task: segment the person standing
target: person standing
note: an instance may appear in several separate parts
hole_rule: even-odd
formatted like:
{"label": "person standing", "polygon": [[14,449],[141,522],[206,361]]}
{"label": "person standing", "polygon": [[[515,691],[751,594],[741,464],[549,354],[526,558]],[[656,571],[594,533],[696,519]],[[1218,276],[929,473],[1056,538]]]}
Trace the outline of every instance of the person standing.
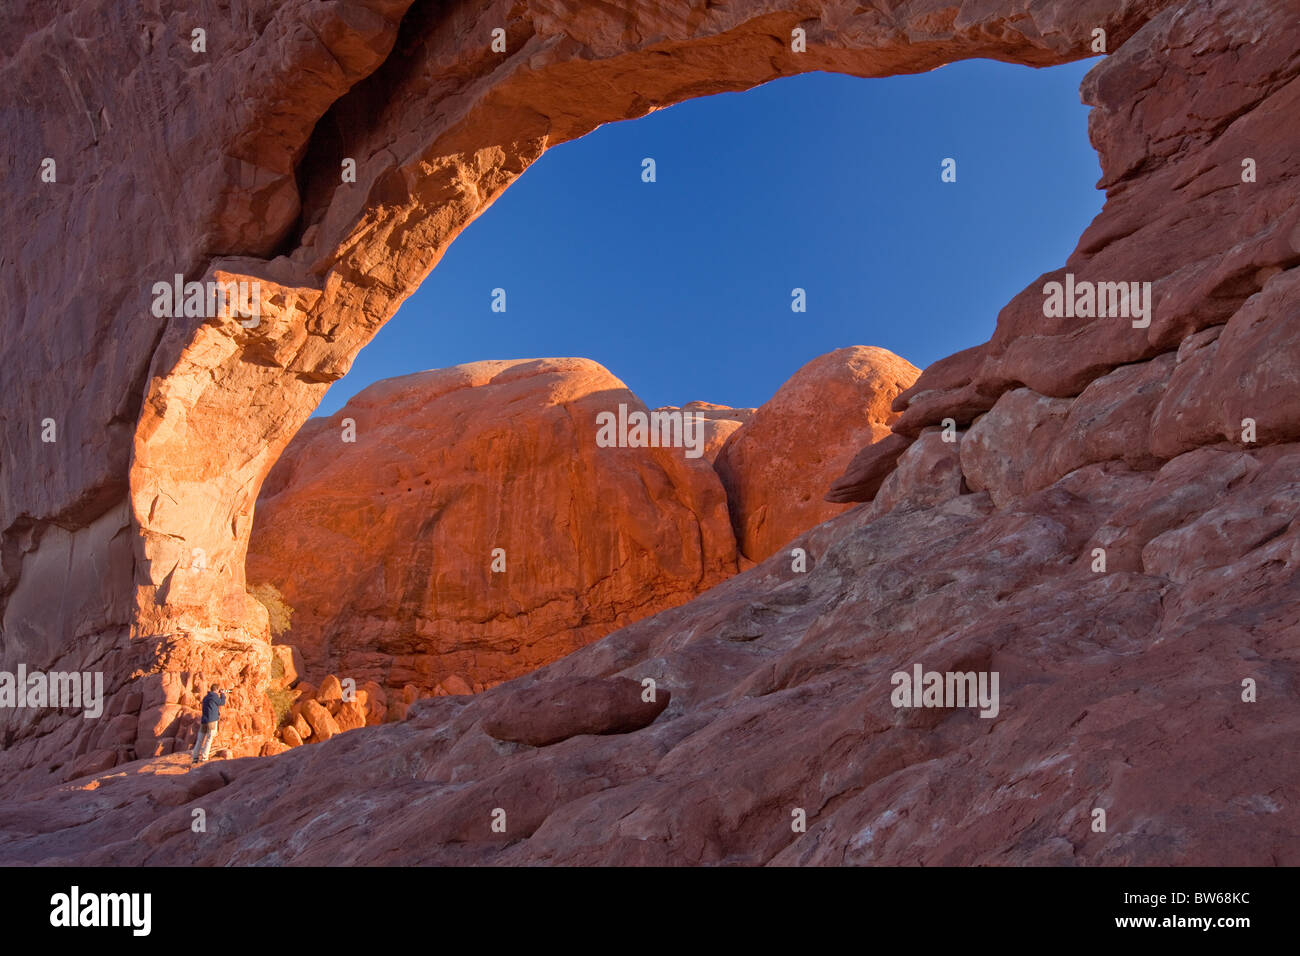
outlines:
{"label": "person standing", "polygon": [[227,703],[226,691],[213,685],[204,696],[201,703],[201,719],[199,735],[192,753],[192,766],[205,762],[208,758],[217,729],[221,707]]}

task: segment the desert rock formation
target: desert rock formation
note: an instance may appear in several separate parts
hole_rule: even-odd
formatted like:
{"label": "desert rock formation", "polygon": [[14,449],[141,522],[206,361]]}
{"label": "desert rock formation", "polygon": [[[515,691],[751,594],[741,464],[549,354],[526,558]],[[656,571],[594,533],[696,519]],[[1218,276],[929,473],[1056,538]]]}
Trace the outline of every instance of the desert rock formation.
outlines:
{"label": "desert rock formation", "polygon": [[[121,31],[109,0],[20,5],[1,41],[0,78],[17,104],[3,148],[13,216],[0,271],[6,460],[1,475],[4,666],[102,668],[110,695],[108,724],[48,713],[6,715],[0,858],[8,862],[252,862],[1299,863],[1295,693],[1300,412],[1296,407],[1300,62],[1287,0],[1150,0],[1127,3],[920,2],[634,5],[411,8],[401,0],[260,6],[262,17],[211,23],[206,60],[189,52],[189,15],[177,11]],[[547,147],[676,101],[819,68],[869,76],[921,71],[966,56],[1045,66],[1087,56],[1096,29],[1109,45],[1082,85],[1108,201],[1062,268],[1033,282],[1002,311],[991,342],[930,366],[897,402],[889,469],[856,460],[869,507],[851,509],[803,536],[811,568],[798,577],[782,555],[519,680],[477,694],[416,701],[404,722],[356,730],[272,757],[230,760],[177,779],[178,753],[131,763],[159,741],[179,742],[197,670],[232,681],[249,746],[271,721],[266,610],[246,593],[243,560],[260,483],[327,388],[468,223]],[[669,690],[668,707],[641,730],[571,736],[541,748],[490,737],[483,724],[527,689],[557,680],[615,714],[604,680],[622,676]],[[258,328],[227,319],[157,319],[147,308],[150,283],[174,274],[259,278],[271,293]],[[1003,682],[1000,716],[890,706],[890,673],[920,664],[929,670],[998,670]],[[1086,282],[1152,282],[1152,321],[1046,317],[1043,286],[1068,274]],[[232,836],[193,847],[187,804],[200,797]],[[504,17],[509,52],[492,55],[486,37]],[[59,160],[58,186],[37,178],[42,155]],[[487,814],[507,802],[511,826],[494,835]],[[357,183],[339,184],[342,158],[357,158]],[[788,50],[794,27],[807,29],[808,53]],[[1089,829],[1092,808],[1108,809],[1107,833]],[[808,832],[791,832],[792,810],[807,811]],[[45,417],[59,425],[58,442],[40,441]]]}
{"label": "desert rock formation", "polygon": [[759,413],[698,401],[654,411],[697,420],[703,447],[599,448],[597,416],[624,408],[645,412],[645,405],[605,368],[584,359],[482,362],[387,380],[368,387],[334,415],[306,423],[263,483],[245,567],[254,595],[267,586],[293,618],[281,640],[301,650],[308,675],[343,674],[397,691],[410,684],[428,696],[462,684],[474,692],[534,670],[628,623],[687,600],[738,571],[734,522],[777,547],[842,509],[819,501],[826,484],[858,446],[887,431],[890,403],[915,377],[917,369],[886,350],[852,346],[821,357],[802,368]]}
{"label": "desert rock formation", "polygon": [[736,555],[723,488],[706,457],[689,458],[682,448],[598,447],[598,413],[647,409],[622,382],[596,363],[581,358],[482,362],[385,380],[362,391],[333,416],[308,422],[273,469],[260,497],[247,563],[249,582],[273,584],[294,613],[287,640],[301,651],[309,679],[331,674],[375,681],[393,691],[411,683],[428,694],[453,677],[476,690],[522,675],[639,618],[679,604],[737,572]]}
{"label": "desert rock formation", "polygon": [[[75,4],[17,3],[0,44],[0,80],[14,103],[2,148],[11,219],[47,226],[6,232],[0,274],[0,369],[6,397],[0,559],[4,667],[101,670],[122,727],[112,735],[44,713],[6,714],[5,788],[43,785],[91,764],[108,766],[182,744],[190,733],[178,719],[199,670],[240,689],[229,723],[236,752],[256,752],[274,718],[261,693],[271,680],[266,610],[247,594],[244,559],[261,482],[330,385],[438,261],[452,239],[549,147],[689,97],[748,88],[781,76],[821,69],[873,77],[926,70],[964,56],[1046,65],[1088,56],[1094,29],[1104,29],[1114,52],[1171,0],[1149,0],[1073,13],[1069,4],[968,3],[952,17],[919,0],[851,10],[830,2],[630,4],[619,11],[548,4],[420,6],[403,0],[253,2],[244,17],[213,17],[183,8],[142,14],[125,29],[115,0],[84,0]],[[165,317],[151,309],[156,282],[243,280],[261,283],[261,321],[249,327],[229,315]],[[1236,106],[1245,109],[1264,92],[1247,81]],[[506,30],[506,53],[491,50],[492,30]],[[807,34],[806,52],[789,49],[795,27]],[[1279,171],[1290,153],[1280,146],[1267,160]],[[1245,28],[1234,21],[1214,30],[1223,37]],[[87,758],[80,768],[63,759],[70,750]],[[49,63],[59,63],[62,82],[50,83]],[[1169,90],[1175,117],[1183,93]],[[42,441],[49,420],[58,440]],[[341,174],[354,161],[355,182]]]}
{"label": "desert rock formation", "polygon": [[[232,761],[177,779],[165,757],[100,775],[90,791],[71,787],[0,806],[0,863],[76,858],[80,862],[236,864],[525,863],[1284,864],[1300,864],[1295,780],[1300,722],[1289,684],[1295,644],[1300,445],[1244,451],[1216,445],[1180,455],[1156,471],[1135,471],[1120,463],[1093,464],[1000,510],[986,491],[907,498],[930,487],[897,487],[899,505],[879,514],[855,508],[800,539],[818,561],[806,574],[794,574],[782,554],[677,608],[650,617],[529,676],[471,696],[419,700],[405,722],[371,727],[275,757]],[[991,670],[1000,673],[1000,714],[984,720],[974,710],[894,709],[890,675],[921,663],[928,671]],[[189,838],[189,804],[198,797],[231,836],[196,846]],[[662,713],[637,717],[638,691],[647,678],[671,694]],[[496,807],[507,813],[507,833],[494,834],[488,824]],[[1091,570],[1094,546],[1111,556],[1106,574]],[[1093,807],[1108,811],[1107,833],[1091,831]],[[1259,702],[1242,702],[1244,678],[1258,681]],[[791,832],[791,812],[806,811],[808,832]],[[903,463],[896,475],[930,473]],[[929,446],[924,435],[906,458]]]}
{"label": "desert rock formation", "polygon": [[751,561],[762,561],[798,534],[845,509],[822,499],[828,486],[843,471],[858,449],[889,436],[891,423],[899,417],[890,407],[895,398],[914,382],[920,370],[889,351],[875,347],[851,346],[830,352],[807,363],[730,436],[714,463],[727,491],[739,552]]}
{"label": "desert rock formation", "polygon": [[[755,408],[735,408],[702,401],[693,401],[681,406],[680,410],[696,416],[703,425],[705,437],[703,458],[711,462],[716,462],[717,457],[731,435],[744,424],[750,420],[755,412]],[[666,406],[661,410],[668,411],[679,410],[676,406]]]}

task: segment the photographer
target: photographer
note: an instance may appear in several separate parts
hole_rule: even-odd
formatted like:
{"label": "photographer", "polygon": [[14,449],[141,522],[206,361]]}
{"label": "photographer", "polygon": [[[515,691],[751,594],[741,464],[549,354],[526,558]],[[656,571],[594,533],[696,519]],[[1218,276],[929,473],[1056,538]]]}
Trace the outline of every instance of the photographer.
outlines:
{"label": "photographer", "polygon": [[[192,753],[192,766],[205,762],[208,758],[217,729],[221,707],[227,703],[226,690],[213,685],[203,697],[201,704],[201,722],[199,734]],[[201,690],[203,685],[199,684],[196,689]]]}

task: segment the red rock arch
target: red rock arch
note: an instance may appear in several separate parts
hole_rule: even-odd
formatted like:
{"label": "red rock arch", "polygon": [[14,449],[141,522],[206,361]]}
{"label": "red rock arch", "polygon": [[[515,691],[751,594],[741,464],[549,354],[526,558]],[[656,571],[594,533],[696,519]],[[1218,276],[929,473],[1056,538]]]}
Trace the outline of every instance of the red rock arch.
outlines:
{"label": "red rock arch", "polygon": [[[26,316],[21,330],[4,333],[5,356],[14,356],[39,315],[58,315],[35,357],[6,369],[17,398],[10,447],[35,447],[34,428],[48,404],[66,417],[70,439],[22,472],[4,469],[5,658],[53,666],[100,661],[121,719],[113,735],[99,729],[69,772],[148,752],[170,732],[192,672],[219,670],[241,686],[239,731],[252,739],[267,726],[258,692],[268,661],[264,613],[244,593],[243,562],[257,491],[270,466],[334,380],[432,268],[456,235],[547,149],[593,129],[695,96],[745,89],[778,77],[820,69],[868,77],[923,71],[959,58],[984,57],[1041,67],[1090,55],[1094,29],[1104,30],[1112,54],[1171,1],[1111,5],[903,2],[879,7],[835,2],[628,4],[624,10],[566,2],[436,4],[401,0],[272,4],[245,22],[200,24],[197,12],[181,11],[142,25],[117,23],[112,0],[97,0],[51,18],[32,8],[19,17],[28,37],[4,69],[6,82],[34,105],[17,130],[21,151],[10,167],[32,168],[43,152],[65,157],[66,186],[56,191],[29,184],[15,207],[22,218],[78,223],[63,244],[6,237],[2,304]],[[1185,321],[1104,348],[1092,364],[1026,361],[1021,352],[1038,347],[1014,301],[988,349],[939,364],[917,387],[905,419],[912,433],[941,411],[970,419],[1012,383],[1070,395],[1100,371],[1166,347],[1189,328]],[[1139,99],[1180,103],[1186,92],[1143,87],[1140,62],[1179,28],[1166,19],[1127,63],[1086,86],[1108,186],[1161,175],[1149,160],[1167,145],[1144,131],[1150,115],[1120,115]],[[150,317],[146,289],[179,271],[187,277],[259,280],[270,293],[260,325]],[[30,767],[82,730],[27,723],[10,759]],[[1085,235],[1075,258],[1104,254],[1141,205],[1111,205]],[[55,565],[64,591],[79,597],[35,624]],[[46,63],[55,54],[69,60],[65,84],[48,93]],[[207,54],[194,54],[188,39],[195,25],[207,29]],[[1149,70],[1173,76],[1186,65],[1167,57]],[[356,159],[357,182],[338,180],[344,158]],[[496,26],[506,30],[505,54],[488,46]],[[807,52],[791,52],[794,29],[806,31]],[[88,37],[100,38],[94,66],[82,50]],[[1206,28],[1230,36],[1244,28],[1230,21]],[[1152,269],[1174,269],[1153,254]]]}

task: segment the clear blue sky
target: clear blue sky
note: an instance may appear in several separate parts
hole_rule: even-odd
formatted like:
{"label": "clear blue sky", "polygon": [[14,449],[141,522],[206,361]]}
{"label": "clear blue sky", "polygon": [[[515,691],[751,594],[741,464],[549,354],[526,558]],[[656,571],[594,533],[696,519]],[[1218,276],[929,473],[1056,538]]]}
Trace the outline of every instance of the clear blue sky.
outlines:
{"label": "clear blue sky", "polygon": [[[806,361],[833,349],[854,344],[882,346],[921,366],[989,338],[999,308],[1040,274],[1061,265],[1104,200],[1077,86],[1092,60],[1041,70],[986,61],[965,61],[922,75],[867,80],[819,73],[784,79],[747,92],[692,100],[633,121],[611,124],[546,153],[454,242],[441,262],[328,393],[317,414],[331,414],[360,390],[379,379],[484,359],[582,356],[602,363],[652,407],[701,400],[736,406],[758,406]],[[957,159],[957,183],[940,182],[941,160]],[[791,312],[791,289],[807,289],[807,313]],[[656,159],[657,183],[641,182],[642,158]],[[491,312],[491,290],[506,289],[507,312]]]}

